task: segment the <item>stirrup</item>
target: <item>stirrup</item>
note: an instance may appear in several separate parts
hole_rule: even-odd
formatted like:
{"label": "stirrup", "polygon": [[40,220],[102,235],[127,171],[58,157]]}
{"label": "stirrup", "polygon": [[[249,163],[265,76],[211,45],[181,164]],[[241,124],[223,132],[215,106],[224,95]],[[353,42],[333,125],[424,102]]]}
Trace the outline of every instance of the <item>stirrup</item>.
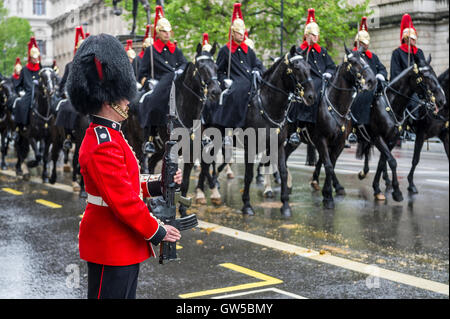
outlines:
{"label": "stirrup", "polygon": [[301,142],[299,134],[296,132],[292,134],[289,139],[289,144],[294,147],[295,147],[299,146]]}
{"label": "stirrup", "polygon": [[72,147],[72,143],[70,139],[65,139],[63,143],[63,149],[66,151],[70,150]]}
{"label": "stirrup", "polygon": [[156,152],[155,145],[152,141],[147,141],[143,146],[143,153],[146,154],[154,154]]}

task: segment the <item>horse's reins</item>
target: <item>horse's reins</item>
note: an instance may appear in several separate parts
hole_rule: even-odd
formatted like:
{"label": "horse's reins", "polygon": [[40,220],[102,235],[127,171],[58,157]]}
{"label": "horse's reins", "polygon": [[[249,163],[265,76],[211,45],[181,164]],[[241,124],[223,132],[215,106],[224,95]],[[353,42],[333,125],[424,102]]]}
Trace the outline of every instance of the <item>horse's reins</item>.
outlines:
{"label": "horse's reins", "polygon": [[[272,125],[277,126],[280,131],[285,125],[288,118],[288,114],[292,106],[292,101],[298,100],[304,96],[304,89],[303,84],[313,81],[310,76],[304,81],[299,83],[293,75],[293,70],[289,66],[292,62],[299,60],[303,60],[303,56],[299,55],[295,55],[294,57],[288,58],[288,54],[286,54],[284,63],[288,66],[286,70],[286,73],[294,83],[294,88],[298,91],[294,93],[290,92],[289,93],[275,86],[261,77],[260,79],[261,83],[278,92],[286,96],[287,96],[289,104],[286,110],[282,121],[278,122],[272,119],[265,110],[262,104],[260,92],[260,87],[257,91],[257,107],[259,108],[261,115],[269,121]],[[255,84],[256,81],[254,81],[254,89],[256,89]]]}
{"label": "horse's reins", "polygon": [[[195,68],[193,72],[193,78],[198,74],[201,82],[201,89],[204,94],[203,98],[195,92],[185,83],[185,78],[182,82],[184,88],[185,88],[202,102],[202,106],[200,111],[200,115],[201,114],[206,103],[208,90],[207,89],[208,84],[204,82],[198,69],[197,65],[198,61],[205,60],[213,60],[212,57],[206,55],[202,55],[196,58],[196,63],[194,64]],[[191,139],[193,133],[197,131],[201,126],[201,121],[197,121],[200,123],[196,127],[192,126],[191,128],[184,124],[179,115],[178,111],[178,107],[176,105],[175,110],[175,119],[183,128],[191,131]],[[177,73],[175,76],[171,85],[175,85],[175,81],[177,77]],[[217,77],[211,77],[211,81],[217,80]]]}
{"label": "horse's reins", "polygon": [[[46,117],[39,113],[39,112],[36,108],[32,107],[32,112],[38,116],[41,120],[45,122],[45,128],[48,128],[48,123],[54,115],[51,111],[51,97],[52,96],[48,95],[47,87],[44,87],[44,95],[46,99],[47,105],[47,112]],[[39,71],[39,77],[43,71],[51,71],[51,69],[49,68],[43,68],[43,69]],[[50,83],[50,78],[47,82],[47,85],[51,84]],[[35,85],[33,83],[33,91]]]}

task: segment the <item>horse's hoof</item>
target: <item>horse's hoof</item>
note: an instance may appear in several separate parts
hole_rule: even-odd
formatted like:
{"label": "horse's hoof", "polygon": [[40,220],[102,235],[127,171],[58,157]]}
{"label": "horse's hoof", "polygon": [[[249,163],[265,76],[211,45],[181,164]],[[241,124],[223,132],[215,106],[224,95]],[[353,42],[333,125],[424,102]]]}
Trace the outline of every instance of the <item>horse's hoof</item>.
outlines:
{"label": "horse's hoof", "polygon": [[49,179],[49,183],[53,185],[54,184],[56,183],[56,176],[51,176],[50,181]]}
{"label": "horse's hoof", "polygon": [[343,188],[338,188],[336,191],[336,195],[339,196],[346,196],[346,193],[345,188],[341,187]]}
{"label": "horse's hoof", "polygon": [[404,199],[401,191],[394,191],[392,194],[394,201],[398,202],[402,202]]}
{"label": "horse's hoof", "polygon": [[216,206],[218,206],[222,205],[222,201],[221,198],[211,198],[211,203]]}
{"label": "horse's hoof", "polygon": [[378,201],[385,201],[386,199],[385,195],[381,193],[377,193],[379,194],[375,194],[375,200]]}
{"label": "horse's hoof", "polygon": [[289,205],[286,205],[286,207],[283,206],[280,210],[282,216],[286,218],[288,218],[292,216],[292,211]]}
{"label": "horse's hoof", "polygon": [[408,188],[408,192],[411,194],[417,194],[419,193],[416,187],[414,186],[409,186]]}
{"label": "horse's hoof", "polygon": [[197,198],[195,201],[196,204],[201,205],[206,205],[207,203],[206,199],[204,198]]}
{"label": "horse's hoof", "polygon": [[85,190],[81,190],[79,194],[79,197],[82,198],[87,198],[87,192]]}
{"label": "horse's hoof", "polygon": [[331,199],[332,200],[327,199],[324,199],[323,202],[324,208],[327,209],[334,209],[335,207],[334,201]]}
{"label": "horse's hoof", "polygon": [[76,182],[72,182],[73,193],[74,192],[80,192],[81,190],[81,186]]}
{"label": "horse's hoof", "polygon": [[276,172],[273,174],[274,178],[276,184],[281,185],[281,178],[279,172]]}
{"label": "horse's hoof", "polygon": [[49,182],[49,178],[47,177],[43,177],[42,180],[44,184],[48,184]]}
{"label": "horse's hoof", "polygon": [[313,181],[310,182],[310,184],[314,191],[320,191],[320,187],[318,181],[313,180]]}
{"label": "horse's hoof", "polygon": [[63,168],[63,172],[71,172],[71,166],[68,164],[64,164]]}
{"label": "horse's hoof", "polygon": [[35,160],[33,160],[28,162],[27,163],[27,167],[30,168],[34,168],[38,166],[39,165],[39,161]]}
{"label": "horse's hoof", "polygon": [[274,198],[274,195],[272,190],[269,190],[265,192],[264,193],[263,195],[265,199],[266,198],[270,199]]}
{"label": "horse's hoof", "polygon": [[360,180],[362,180],[366,178],[367,176],[364,172],[360,171],[358,174],[359,181]]}
{"label": "horse's hoof", "polygon": [[264,182],[264,178],[260,173],[256,178],[256,182],[258,185],[262,185]]}
{"label": "horse's hoof", "polygon": [[250,206],[244,206],[242,209],[242,213],[245,215],[254,216],[255,214],[255,213],[252,207]]}

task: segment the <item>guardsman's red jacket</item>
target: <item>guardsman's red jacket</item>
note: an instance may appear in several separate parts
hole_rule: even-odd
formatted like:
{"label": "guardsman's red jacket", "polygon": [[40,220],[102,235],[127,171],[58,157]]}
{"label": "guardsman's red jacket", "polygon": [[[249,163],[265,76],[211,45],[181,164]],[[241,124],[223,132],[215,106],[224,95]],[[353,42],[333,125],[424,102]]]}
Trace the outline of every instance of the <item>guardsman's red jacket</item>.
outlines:
{"label": "guardsman's red jacket", "polygon": [[149,176],[142,178],[140,174],[139,164],[134,153],[121,132],[119,123],[103,118],[94,116],[93,121],[88,128],[79,152],[79,161],[88,197],[88,203],[80,225],[79,236],[79,246],[80,258],[89,262],[105,265],[118,266],[137,264],[155,255],[151,244],[158,245],[166,235],[166,230],[150,212],[142,198],[161,195],[160,181],[151,181]]}

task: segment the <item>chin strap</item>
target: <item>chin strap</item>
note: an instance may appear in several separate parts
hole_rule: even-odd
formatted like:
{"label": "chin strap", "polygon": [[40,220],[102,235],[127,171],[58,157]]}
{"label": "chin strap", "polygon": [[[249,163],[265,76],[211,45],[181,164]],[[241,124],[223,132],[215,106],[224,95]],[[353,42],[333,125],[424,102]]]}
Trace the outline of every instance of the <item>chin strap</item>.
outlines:
{"label": "chin strap", "polygon": [[124,118],[125,121],[128,117],[128,106],[127,109],[124,111],[122,110],[119,104],[113,103],[111,103],[111,106],[113,110],[117,112],[120,116]]}

